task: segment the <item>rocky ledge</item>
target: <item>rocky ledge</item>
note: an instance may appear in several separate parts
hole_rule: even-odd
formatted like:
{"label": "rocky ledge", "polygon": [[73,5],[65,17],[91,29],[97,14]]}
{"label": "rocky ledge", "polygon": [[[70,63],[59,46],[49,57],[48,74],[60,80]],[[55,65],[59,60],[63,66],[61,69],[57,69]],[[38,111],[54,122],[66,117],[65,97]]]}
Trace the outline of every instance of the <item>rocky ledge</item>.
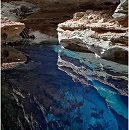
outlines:
{"label": "rocky ledge", "polygon": [[25,28],[25,24],[23,23],[18,22],[14,22],[10,20],[6,17],[2,17],[1,20],[1,45],[2,43],[1,48],[1,70],[10,68],[19,63],[22,63],[26,61],[27,60],[26,56],[19,51],[14,48],[14,47],[4,44],[5,43],[12,42],[18,40],[22,39],[21,38],[20,36],[19,38],[19,35],[23,30]]}
{"label": "rocky ledge", "polygon": [[96,56],[107,59],[124,63],[127,63],[128,59],[128,28],[126,23],[125,25],[125,21],[123,25],[116,19],[115,20],[112,16],[114,12],[110,10],[100,10],[96,11],[90,10],[85,11],[87,12],[79,12],[74,14],[73,19],[67,21],[58,25],[57,32],[58,30],[58,39],[60,43],[61,44],[66,48],[73,50],[80,51],[86,51],[84,52],[90,51],[96,54]]}
{"label": "rocky ledge", "polygon": [[4,44],[2,43],[7,43],[13,41],[15,39],[16,39],[17,36],[22,32],[25,27],[25,24],[20,22],[15,22],[10,20],[6,17],[2,17],[1,20],[1,43]]}

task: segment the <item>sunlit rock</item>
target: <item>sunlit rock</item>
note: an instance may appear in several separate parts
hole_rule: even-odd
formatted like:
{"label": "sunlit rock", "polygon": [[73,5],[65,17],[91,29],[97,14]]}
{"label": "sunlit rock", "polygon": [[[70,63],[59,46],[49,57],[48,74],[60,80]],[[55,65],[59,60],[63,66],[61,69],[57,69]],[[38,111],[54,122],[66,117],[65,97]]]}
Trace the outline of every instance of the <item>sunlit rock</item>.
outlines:
{"label": "sunlit rock", "polygon": [[[72,50],[72,44],[76,44],[78,46],[82,47],[82,43],[83,43],[83,47],[86,48],[88,47],[88,49],[96,54],[101,57],[104,58],[116,61],[121,60],[125,62],[127,65],[128,55],[127,57],[128,49],[127,50],[128,42],[128,28],[123,26],[118,23],[118,21],[114,20],[111,15],[107,14],[109,13],[105,11],[96,11],[88,10],[85,12],[76,13],[73,18],[74,19],[68,20],[66,22],[58,24],[58,29],[57,27],[58,35],[58,39],[61,44],[64,45],[64,39],[66,42],[65,47],[68,47],[70,43],[71,48]],[[75,39],[78,39],[82,41],[80,42],[71,42],[71,43],[68,41],[75,41]],[[118,51],[120,50],[121,47],[122,51]],[[114,47],[114,52],[113,50]]]}

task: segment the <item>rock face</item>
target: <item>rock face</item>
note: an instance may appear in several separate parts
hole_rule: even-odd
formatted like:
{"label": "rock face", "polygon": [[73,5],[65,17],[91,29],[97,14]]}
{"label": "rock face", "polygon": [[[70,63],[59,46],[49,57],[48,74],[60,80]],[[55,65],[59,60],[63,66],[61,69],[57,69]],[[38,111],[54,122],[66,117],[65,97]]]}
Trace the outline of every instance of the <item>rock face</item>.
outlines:
{"label": "rock face", "polygon": [[6,17],[2,17],[1,20],[1,42],[2,44],[5,43],[9,42],[15,39],[16,39],[16,38],[22,31],[25,27],[25,24],[23,23],[18,22],[14,22],[10,20]]}
{"label": "rock face", "polygon": [[[69,0],[35,0],[37,1],[33,0],[31,2],[35,4],[43,11],[63,11],[76,10],[88,8],[90,9],[95,8],[108,8],[116,6],[117,3],[118,5],[119,1],[120,0],[102,0],[104,1],[100,0],[73,0],[67,1]],[[28,2],[30,2],[30,0],[25,0]]]}
{"label": "rock face", "polygon": [[26,16],[39,11],[39,8],[38,8],[34,5],[30,3],[23,1],[13,1],[9,2],[2,2],[1,5],[1,15],[4,17],[8,17],[10,20],[15,21],[20,21],[20,19],[26,18]]}
{"label": "rock face", "polygon": [[125,26],[128,26],[128,1],[126,0],[121,0],[121,2],[116,9],[113,15],[113,17],[119,21],[119,22]]}
{"label": "rock face", "polygon": [[126,0],[121,0],[121,2],[118,6],[113,15],[114,18],[120,18],[125,17],[128,13],[128,1]]}
{"label": "rock face", "polygon": [[73,19],[67,21],[58,25],[57,32],[58,30],[58,38],[60,43],[65,47],[69,48],[69,45],[71,49],[75,44],[83,48],[87,48],[89,50],[93,52],[98,56],[103,58],[111,60],[118,61],[120,60],[121,62],[125,61],[127,64],[128,56],[128,48],[127,50],[128,42],[128,28],[123,26],[119,24],[119,22],[112,18],[112,11],[108,10],[109,11],[98,11],[88,10],[85,12],[81,12],[75,13]]}
{"label": "rock face", "polygon": [[[64,13],[65,11],[76,10],[76,11],[81,9],[82,10],[82,9],[86,9],[87,8],[87,9],[92,9],[92,8],[95,8],[95,9],[102,9],[103,8],[104,9],[104,8],[110,8],[116,6],[116,4],[119,4],[120,2],[119,0],[104,0],[102,1],[102,0],[70,0],[69,2],[68,0],[32,0],[30,1],[30,0],[23,0],[25,1],[28,2],[28,4],[24,4],[23,6],[26,6],[27,8],[29,7],[27,7],[28,5],[29,4],[32,7],[29,3],[31,3],[38,6],[40,8],[41,11],[52,11],[53,12],[53,11],[63,11]],[[21,6],[23,3],[26,3],[20,0],[18,0],[17,1],[16,0],[12,2],[12,0],[2,0],[2,2],[5,2],[6,1],[6,2],[11,2],[12,3],[12,5],[10,5],[11,8],[14,3],[21,2]],[[20,4],[16,5],[19,6]],[[17,7],[14,7],[17,8]],[[34,8],[34,7],[33,8]],[[25,10],[26,10],[26,9]]]}

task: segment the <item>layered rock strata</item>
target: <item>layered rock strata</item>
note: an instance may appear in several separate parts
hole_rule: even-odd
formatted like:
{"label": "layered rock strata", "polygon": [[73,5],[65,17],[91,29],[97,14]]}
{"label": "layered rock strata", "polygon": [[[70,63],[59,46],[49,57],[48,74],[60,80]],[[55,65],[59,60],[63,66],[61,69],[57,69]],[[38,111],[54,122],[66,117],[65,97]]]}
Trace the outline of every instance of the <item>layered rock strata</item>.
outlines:
{"label": "layered rock strata", "polygon": [[67,21],[58,25],[57,32],[58,30],[58,37],[59,41],[64,47],[72,49],[76,48],[78,51],[78,47],[75,46],[79,46],[79,49],[82,48],[86,50],[88,50],[95,53],[99,57],[111,60],[125,62],[127,63],[128,57],[128,48],[127,50],[128,42],[128,28],[123,26],[119,24],[120,23],[113,18],[112,17],[112,12],[110,11],[98,11],[88,10],[85,12],[81,12],[75,13],[73,19]]}
{"label": "layered rock strata", "polygon": [[[71,76],[73,81],[75,82],[79,82],[85,86],[87,87],[88,86],[92,85],[97,91],[109,104],[118,114],[122,115],[126,118],[128,118],[127,115],[127,107],[123,104],[121,98],[117,95],[123,95],[128,96],[128,89],[127,84],[128,80],[127,75],[128,71],[127,70],[127,65],[118,64],[114,62],[103,59],[98,60],[94,55],[90,53],[86,53],[70,52],[65,49],[61,48],[58,53],[58,63],[57,61],[58,69],[66,73],[70,76]],[[64,58],[64,54],[65,55],[69,57],[74,56],[74,59],[74,60],[68,59],[70,58]],[[78,67],[78,63],[74,61],[75,59],[78,59],[79,64],[79,66]],[[124,112],[123,109],[125,106],[126,110]],[[122,82],[120,84],[120,80],[121,78]],[[113,101],[115,98],[115,102]],[[121,75],[122,73],[122,77]],[[122,84],[122,88],[121,86]]]}

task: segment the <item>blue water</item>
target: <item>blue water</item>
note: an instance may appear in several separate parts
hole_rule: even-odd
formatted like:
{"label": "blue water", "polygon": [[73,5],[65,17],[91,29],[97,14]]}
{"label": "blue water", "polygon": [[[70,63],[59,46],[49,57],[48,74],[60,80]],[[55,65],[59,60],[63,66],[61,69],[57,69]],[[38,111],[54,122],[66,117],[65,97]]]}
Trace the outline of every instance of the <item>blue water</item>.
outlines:
{"label": "blue water", "polygon": [[[113,71],[113,69],[106,68],[104,64],[109,61],[99,59],[95,59],[92,53],[83,53],[71,51],[63,48],[58,43],[44,42],[39,45],[31,45],[23,48],[22,51],[26,55],[28,59],[26,63],[20,64],[9,70],[2,71],[8,76],[8,82],[12,88],[12,92],[18,107],[14,110],[18,111],[22,109],[21,113],[18,117],[20,124],[22,124],[23,129],[44,130],[127,130],[128,126],[127,123],[128,113],[127,90],[127,76],[126,72],[120,71],[120,73]],[[20,117],[22,115],[25,121],[23,122]],[[103,67],[98,65],[103,64]]]}

